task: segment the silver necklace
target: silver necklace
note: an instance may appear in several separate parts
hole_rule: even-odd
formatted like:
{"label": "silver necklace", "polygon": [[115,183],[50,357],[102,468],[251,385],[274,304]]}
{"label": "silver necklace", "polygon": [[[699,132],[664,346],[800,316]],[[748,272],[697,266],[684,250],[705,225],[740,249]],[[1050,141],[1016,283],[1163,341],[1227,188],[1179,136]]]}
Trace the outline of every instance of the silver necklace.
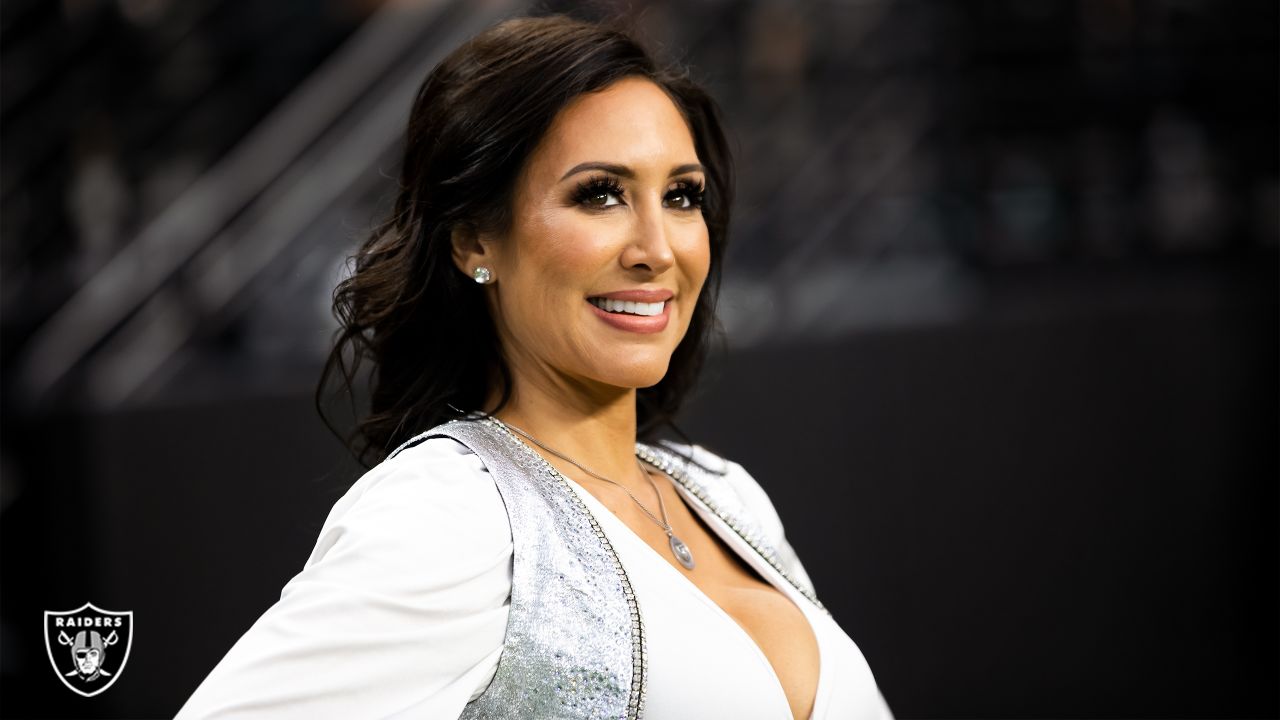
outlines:
{"label": "silver necklace", "polygon": [[506,422],[505,425],[547,452],[571,464],[592,477],[619,487],[639,506],[641,510],[667,534],[671,551],[680,564],[691,571],[696,567],[690,550],[682,540],[675,535],[669,520],[662,494],[649,471],[637,457],[637,463],[644,477],[654,489],[658,496],[662,519],[655,516],[626,486],[595,473],[571,458],[549,447],[525,431]]}

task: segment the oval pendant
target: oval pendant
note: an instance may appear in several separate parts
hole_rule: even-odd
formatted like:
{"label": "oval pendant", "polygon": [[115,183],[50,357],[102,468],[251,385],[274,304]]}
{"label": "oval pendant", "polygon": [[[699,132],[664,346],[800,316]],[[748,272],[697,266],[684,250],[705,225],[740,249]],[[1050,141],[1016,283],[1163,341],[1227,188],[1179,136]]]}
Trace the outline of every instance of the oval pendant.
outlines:
{"label": "oval pendant", "polygon": [[677,560],[687,569],[692,570],[696,567],[691,553],[685,543],[673,534],[669,536],[669,543],[672,551]]}

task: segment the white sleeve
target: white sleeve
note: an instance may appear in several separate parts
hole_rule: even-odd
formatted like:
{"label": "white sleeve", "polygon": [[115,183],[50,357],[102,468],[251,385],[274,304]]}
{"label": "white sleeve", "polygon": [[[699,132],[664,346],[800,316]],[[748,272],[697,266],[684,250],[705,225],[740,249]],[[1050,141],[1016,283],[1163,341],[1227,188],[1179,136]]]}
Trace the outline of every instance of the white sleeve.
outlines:
{"label": "white sleeve", "polygon": [[202,718],[456,718],[470,699],[479,695],[492,679],[502,647],[509,608],[513,545],[508,518],[497,488],[477,456],[452,439],[435,437],[369,470],[335,505],[303,570],[285,585],[279,601],[267,610],[217,665],[178,713],[178,720]]}

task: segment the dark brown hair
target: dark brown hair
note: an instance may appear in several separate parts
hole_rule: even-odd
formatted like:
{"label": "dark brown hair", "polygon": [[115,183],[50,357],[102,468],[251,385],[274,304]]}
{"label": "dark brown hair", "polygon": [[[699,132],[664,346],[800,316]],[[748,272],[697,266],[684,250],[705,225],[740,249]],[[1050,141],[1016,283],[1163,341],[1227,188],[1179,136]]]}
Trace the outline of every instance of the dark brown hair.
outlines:
{"label": "dark brown hair", "polygon": [[464,411],[481,410],[493,382],[500,382],[502,404],[510,397],[511,379],[480,288],[458,270],[451,258],[451,233],[455,227],[500,232],[509,228],[515,179],[558,113],[578,95],[598,91],[627,76],[645,77],[664,89],[687,120],[707,179],[702,211],[709,233],[711,265],[685,337],[675,350],[665,377],[656,385],[638,390],[638,429],[643,437],[670,421],[698,376],[709,338],[716,326],[714,314],[733,192],[731,158],[714,101],[681,69],[659,65],[623,30],[561,16],[511,19],[492,27],[455,50],[432,71],[418,91],[408,125],[399,192],[391,216],[374,230],[351,259],[354,272],[335,289],[332,309],[340,324],[316,391],[317,410],[332,430],[323,402],[327,387],[336,377],[354,404],[357,373],[363,361],[371,363],[369,411],[346,441],[358,460],[368,467],[410,437]]}

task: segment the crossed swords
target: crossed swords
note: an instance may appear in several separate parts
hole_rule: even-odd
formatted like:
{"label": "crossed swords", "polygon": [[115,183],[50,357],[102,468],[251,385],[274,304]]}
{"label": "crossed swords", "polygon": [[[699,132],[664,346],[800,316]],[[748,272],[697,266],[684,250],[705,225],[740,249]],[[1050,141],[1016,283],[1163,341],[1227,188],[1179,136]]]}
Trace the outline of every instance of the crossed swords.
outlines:
{"label": "crossed swords", "polygon": [[[103,639],[103,644],[108,647],[117,643],[119,640],[117,632],[113,630],[110,635]],[[59,632],[59,643],[68,646],[74,645],[74,641],[68,636],[64,630]],[[98,672],[104,676],[110,677],[112,674],[99,667]],[[64,676],[78,675],[78,668],[64,674]]]}

